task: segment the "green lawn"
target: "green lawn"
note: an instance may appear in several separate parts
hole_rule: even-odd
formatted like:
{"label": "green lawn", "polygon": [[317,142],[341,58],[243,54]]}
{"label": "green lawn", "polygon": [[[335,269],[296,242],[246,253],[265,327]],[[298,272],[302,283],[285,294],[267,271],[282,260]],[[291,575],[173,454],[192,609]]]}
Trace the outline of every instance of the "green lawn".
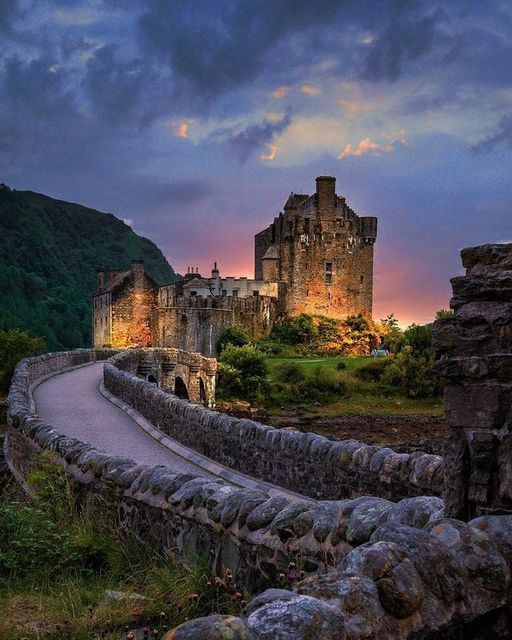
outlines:
{"label": "green lawn", "polygon": [[320,416],[330,417],[349,414],[427,415],[432,416],[444,416],[444,409],[441,397],[421,399],[409,398],[379,383],[363,382],[352,375],[355,371],[373,358],[369,356],[351,357],[327,357],[323,358],[318,356],[280,357],[271,356],[266,359],[269,369],[269,380],[274,381],[273,372],[276,366],[283,362],[292,362],[301,365],[307,371],[319,366],[336,370],[339,362],[343,362],[346,368],[339,372],[350,381],[351,390],[349,394],[335,402],[323,403],[318,407],[318,403],[309,403],[283,396],[282,401],[269,403],[267,408],[272,414],[279,415],[283,409],[287,410],[295,408],[299,405]]}

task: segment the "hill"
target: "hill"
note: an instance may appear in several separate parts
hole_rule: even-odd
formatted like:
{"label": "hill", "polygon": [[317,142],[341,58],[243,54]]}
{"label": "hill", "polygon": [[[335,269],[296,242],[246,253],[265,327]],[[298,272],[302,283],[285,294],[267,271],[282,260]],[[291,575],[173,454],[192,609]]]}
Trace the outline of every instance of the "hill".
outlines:
{"label": "hill", "polygon": [[127,225],[111,214],[101,212],[76,204],[58,200],[30,191],[12,191],[1,184],[0,189],[0,330],[16,328],[28,330],[45,338],[47,348],[53,350],[91,346],[91,311],[90,296],[96,288],[96,268],[101,267],[123,269],[129,268],[132,260],[143,259],[148,273],[160,284],[172,282],[176,277],[174,271],[156,245],[148,239],[139,236]]}

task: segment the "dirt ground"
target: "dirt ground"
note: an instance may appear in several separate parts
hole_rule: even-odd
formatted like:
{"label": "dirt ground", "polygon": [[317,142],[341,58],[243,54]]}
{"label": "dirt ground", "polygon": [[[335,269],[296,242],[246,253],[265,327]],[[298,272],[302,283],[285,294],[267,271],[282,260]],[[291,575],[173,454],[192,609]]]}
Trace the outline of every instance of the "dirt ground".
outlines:
{"label": "dirt ground", "polygon": [[401,415],[397,416],[382,414],[352,414],[334,417],[324,417],[300,410],[284,412],[279,415],[272,415],[263,410],[252,411],[246,403],[238,403],[234,406],[224,402],[218,409],[236,417],[250,418],[278,428],[296,429],[303,432],[312,432],[331,439],[355,439],[372,445],[389,446],[399,452],[420,450],[430,453],[442,453],[444,443],[451,431],[445,418],[437,416],[413,415]]}

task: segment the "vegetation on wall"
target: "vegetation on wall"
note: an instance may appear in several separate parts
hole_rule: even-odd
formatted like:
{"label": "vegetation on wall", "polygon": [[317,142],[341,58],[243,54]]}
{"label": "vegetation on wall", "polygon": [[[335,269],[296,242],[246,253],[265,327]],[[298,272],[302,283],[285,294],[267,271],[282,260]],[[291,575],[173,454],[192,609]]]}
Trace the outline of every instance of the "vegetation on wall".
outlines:
{"label": "vegetation on wall", "polygon": [[215,613],[238,614],[245,603],[245,595],[228,570],[215,578],[205,558],[186,558],[186,566],[144,547],[126,532],[121,532],[116,524],[115,509],[104,497],[91,495],[78,507],[73,488],[62,468],[55,463],[52,454],[44,453],[37,457],[38,470],[31,474],[29,482],[35,497],[31,502],[11,487],[0,498],[0,640],[38,640],[43,637],[48,640],[120,640],[126,627],[149,628],[145,637],[161,636],[168,629],[189,619]]}
{"label": "vegetation on wall", "polygon": [[143,259],[149,274],[161,285],[175,280],[174,272],[157,246],[150,241],[137,235],[123,222],[112,215],[28,191],[13,191],[4,185],[0,185],[0,330],[18,329],[27,330],[43,338],[48,349],[57,350],[91,346],[91,308],[90,297],[96,288],[96,268],[129,269],[132,260]]}

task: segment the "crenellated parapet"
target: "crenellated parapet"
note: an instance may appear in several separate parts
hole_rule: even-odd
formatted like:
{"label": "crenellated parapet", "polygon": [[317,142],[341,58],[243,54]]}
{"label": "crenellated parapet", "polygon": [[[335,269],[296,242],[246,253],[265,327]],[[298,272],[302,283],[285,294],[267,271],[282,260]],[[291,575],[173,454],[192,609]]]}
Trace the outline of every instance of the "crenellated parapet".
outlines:
{"label": "crenellated parapet", "polygon": [[446,412],[452,431],[445,454],[445,496],[447,512],[451,516],[465,518],[494,513],[512,513],[512,244],[502,245],[486,245],[464,249],[460,255],[467,274],[452,279],[453,295],[450,305],[454,312],[453,317],[436,321],[434,333],[434,342],[439,358],[436,368],[444,380],[444,399]]}

